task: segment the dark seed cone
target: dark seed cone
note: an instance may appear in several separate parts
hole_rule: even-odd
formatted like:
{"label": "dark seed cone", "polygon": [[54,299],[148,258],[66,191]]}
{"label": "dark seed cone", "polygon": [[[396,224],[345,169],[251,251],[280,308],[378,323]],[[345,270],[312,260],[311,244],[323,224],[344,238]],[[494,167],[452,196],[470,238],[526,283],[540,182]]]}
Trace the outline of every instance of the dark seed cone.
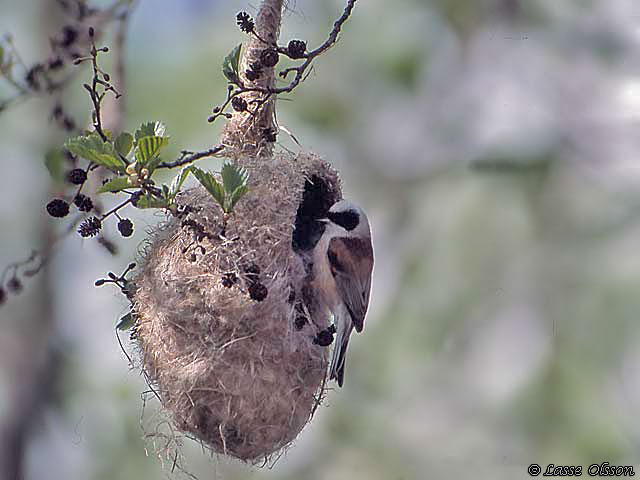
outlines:
{"label": "dark seed cone", "polygon": [[234,110],[239,112],[246,111],[247,109],[247,101],[242,98],[238,96],[239,97],[234,97],[231,102],[231,104]]}
{"label": "dark seed cone", "polygon": [[250,33],[254,31],[255,25],[253,20],[249,14],[244,11],[242,11],[237,14],[236,19],[237,24],[241,30],[246,33]]}
{"label": "dark seed cone", "polygon": [[69,182],[76,185],[80,185],[86,181],[87,177],[87,173],[82,169],[77,169],[70,170],[67,174],[67,178]]}
{"label": "dark seed cone", "polygon": [[14,276],[7,283],[7,288],[9,292],[16,294],[21,292],[23,288],[23,286],[22,282],[18,278]]}
{"label": "dark seed cone", "polygon": [[297,316],[299,317],[296,317],[294,325],[297,330],[302,330],[307,323],[307,321],[306,317],[302,316]]}
{"label": "dark seed cone", "polygon": [[74,199],[74,203],[79,210],[83,212],[90,212],[93,208],[93,203],[91,199],[87,196],[82,194],[78,194]]}
{"label": "dark seed cone", "polygon": [[54,199],[48,203],[46,207],[48,214],[54,217],[59,218],[65,217],[69,212],[69,205],[66,201],[59,199]]}
{"label": "dark seed cone", "polygon": [[260,302],[266,298],[268,294],[268,290],[263,284],[259,283],[254,283],[249,286],[249,294],[251,299]]}
{"label": "dark seed cone", "polygon": [[302,58],[306,51],[306,42],[299,40],[291,40],[288,45],[287,52],[291,58],[296,59]]}
{"label": "dark seed cone", "polygon": [[133,227],[133,223],[128,219],[122,219],[118,222],[117,227],[120,233],[123,237],[130,237],[133,233],[134,228]]}
{"label": "dark seed cone", "polygon": [[262,64],[266,67],[273,67],[277,64],[279,59],[279,55],[277,51],[271,47],[267,49],[263,50],[260,56],[260,60]]}
{"label": "dark seed cone", "polygon": [[334,338],[332,333],[327,329],[326,329],[319,332],[315,340],[317,344],[323,347],[325,347],[329,346],[333,342]]}
{"label": "dark seed cone", "polygon": [[101,220],[94,216],[90,217],[81,223],[78,229],[78,233],[83,237],[92,237],[98,234],[102,228],[102,224]]}

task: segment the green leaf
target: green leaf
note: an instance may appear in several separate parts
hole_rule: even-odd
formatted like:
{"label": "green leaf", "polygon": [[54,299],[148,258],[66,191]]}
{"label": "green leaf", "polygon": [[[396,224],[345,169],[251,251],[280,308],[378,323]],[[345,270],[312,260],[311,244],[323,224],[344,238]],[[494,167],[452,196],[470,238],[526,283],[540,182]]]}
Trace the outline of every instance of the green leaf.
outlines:
{"label": "green leaf", "polygon": [[126,132],[121,132],[118,136],[115,141],[115,149],[121,156],[126,157],[130,152],[133,146],[133,137],[130,133]]}
{"label": "green leaf", "polygon": [[250,190],[246,185],[242,185],[235,189],[232,193],[226,209],[225,210],[226,213],[230,213],[233,209],[238,201]]}
{"label": "green leaf", "polygon": [[0,65],[2,65],[4,60],[4,49],[0,44]]}
{"label": "green leaf", "polygon": [[[146,136],[138,139],[135,153],[137,162],[142,166],[149,166],[150,160],[157,156],[161,149],[169,143],[169,137],[153,136]],[[157,161],[153,168],[149,168],[149,170],[153,170],[157,165]]]}
{"label": "green leaf", "polygon": [[103,129],[103,133],[109,142],[113,142],[113,134],[110,130],[106,129]]}
{"label": "green leaf", "polygon": [[169,196],[172,200],[175,198],[191,170],[192,168],[191,166],[187,166],[182,169],[179,174],[175,176],[169,188]]}
{"label": "green leaf", "polygon": [[151,175],[155,170],[161,162],[161,157],[157,155],[150,160],[147,166],[148,169]]}
{"label": "green leaf", "polygon": [[126,165],[118,156],[113,146],[110,142],[104,142],[97,133],[93,132],[91,134],[68,139],[64,146],[74,154],[95,163],[105,167],[115,172],[124,172]]}
{"label": "green leaf", "polygon": [[224,187],[227,193],[231,194],[241,186],[245,186],[248,180],[248,173],[246,169],[237,166],[231,163],[225,163],[221,170],[221,174],[223,181]]}
{"label": "green leaf", "polygon": [[137,200],[135,206],[140,209],[157,208],[167,208],[169,204],[167,199],[161,198],[151,195],[147,193],[141,197]]}
{"label": "green leaf", "polygon": [[222,69],[224,75],[230,83],[239,83],[240,78],[238,72],[239,65],[240,55],[242,44],[238,44],[224,59]]}
{"label": "green leaf", "polygon": [[165,137],[166,128],[164,124],[160,122],[156,121],[157,122],[148,122],[143,124],[136,130],[135,135],[135,143],[137,144],[139,140],[144,137],[150,136]]}
{"label": "green leaf", "polygon": [[121,318],[119,322],[116,327],[119,330],[124,331],[128,330],[134,326],[135,324],[135,316],[130,312]]}
{"label": "green leaf", "polygon": [[64,179],[64,169],[65,157],[61,149],[52,149],[45,154],[45,165],[50,175],[55,181],[62,182]]}
{"label": "green leaf", "polygon": [[191,171],[197,179],[214,198],[220,205],[224,210],[225,200],[225,193],[223,187],[216,180],[212,174],[204,171],[197,167],[191,167]]}
{"label": "green leaf", "polygon": [[97,193],[103,193],[110,192],[114,193],[118,192],[127,188],[131,188],[132,186],[129,180],[129,177],[116,177],[108,182],[97,189]]}

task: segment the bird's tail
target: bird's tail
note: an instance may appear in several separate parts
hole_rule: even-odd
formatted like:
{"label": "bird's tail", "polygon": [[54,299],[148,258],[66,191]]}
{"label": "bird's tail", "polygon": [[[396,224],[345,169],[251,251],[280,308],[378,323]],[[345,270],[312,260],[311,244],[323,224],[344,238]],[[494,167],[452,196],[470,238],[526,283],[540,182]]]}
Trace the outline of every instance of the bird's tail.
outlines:
{"label": "bird's tail", "polygon": [[349,320],[348,322],[338,316],[336,316],[337,331],[330,372],[330,379],[335,379],[340,387],[342,387],[344,378],[344,371],[346,359],[346,353],[349,340],[353,327],[352,323]]}

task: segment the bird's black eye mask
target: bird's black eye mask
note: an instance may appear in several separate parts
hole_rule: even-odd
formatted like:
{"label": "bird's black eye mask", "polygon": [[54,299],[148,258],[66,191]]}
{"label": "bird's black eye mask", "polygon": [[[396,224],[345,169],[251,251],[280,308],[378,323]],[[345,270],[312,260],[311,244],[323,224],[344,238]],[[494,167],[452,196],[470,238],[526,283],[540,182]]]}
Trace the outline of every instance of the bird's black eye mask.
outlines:
{"label": "bird's black eye mask", "polygon": [[348,211],[334,213],[332,212],[328,212],[327,216],[330,220],[336,224],[341,226],[349,231],[357,227],[359,223],[359,215],[356,211],[352,210],[346,210]]}

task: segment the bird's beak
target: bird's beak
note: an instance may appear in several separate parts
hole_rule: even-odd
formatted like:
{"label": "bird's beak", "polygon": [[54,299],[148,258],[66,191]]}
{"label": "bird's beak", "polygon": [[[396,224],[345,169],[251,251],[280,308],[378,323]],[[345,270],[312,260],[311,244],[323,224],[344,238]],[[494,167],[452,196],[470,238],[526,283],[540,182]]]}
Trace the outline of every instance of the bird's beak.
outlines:
{"label": "bird's beak", "polygon": [[331,221],[327,218],[320,218],[322,219],[317,219],[318,222],[324,223],[328,223]]}

